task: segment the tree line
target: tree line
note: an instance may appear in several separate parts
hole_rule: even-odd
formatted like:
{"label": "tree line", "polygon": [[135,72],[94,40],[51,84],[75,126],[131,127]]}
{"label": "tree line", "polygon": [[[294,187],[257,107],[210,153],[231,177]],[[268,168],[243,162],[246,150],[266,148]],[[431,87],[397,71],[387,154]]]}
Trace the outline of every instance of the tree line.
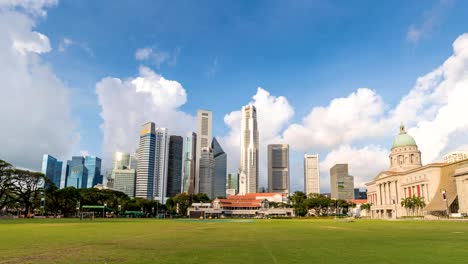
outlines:
{"label": "tree line", "polygon": [[0,214],[21,215],[27,217],[35,214],[54,215],[62,215],[66,217],[76,216],[83,205],[105,205],[115,214],[119,214],[126,211],[140,211],[149,217],[162,214],[177,215],[181,216],[186,215],[187,209],[195,202],[209,202],[211,201],[206,194],[179,194],[174,197],[167,200],[166,204],[162,204],[157,201],[140,198],[131,198],[126,194],[116,190],[92,188],[84,189],[77,189],[73,187],[66,187],[61,189],[56,185],[42,173],[19,169],[14,167],[7,162],[0,160]]}
{"label": "tree line", "polygon": [[349,209],[355,206],[355,204],[339,199],[332,199],[322,194],[312,193],[308,195],[300,191],[296,191],[290,196],[288,198],[291,205],[295,210],[295,214],[298,216],[314,215],[315,216],[344,215],[348,213]]}

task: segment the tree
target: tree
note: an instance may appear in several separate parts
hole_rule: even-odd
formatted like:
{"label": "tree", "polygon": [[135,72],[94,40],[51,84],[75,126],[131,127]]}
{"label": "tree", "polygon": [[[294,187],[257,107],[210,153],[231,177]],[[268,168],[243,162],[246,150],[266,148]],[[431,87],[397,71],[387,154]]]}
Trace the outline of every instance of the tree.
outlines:
{"label": "tree", "polygon": [[293,206],[295,210],[295,214],[299,216],[304,216],[307,214],[308,210],[307,205],[306,207],[305,201],[307,198],[306,194],[300,191],[297,191],[293,193],[293,195],[288,197],[288,199]]}
{"label": "tree", "polygon": [[405,197],[407,198],[402,198],[401,205],[403,207],[406,209],[408,217],[410,214],[410,212],[414,214],[414,205],[412,197]]}
{"label": "tree", "polygon": [[8,163],[2,160],[0,160],[0,212],[9,204],[11,203],[13,199],[12,194],[12,179],[11,181],[12,168],[11,164]]}
{"label": "tree", "polygon": [[67,187],[62,189],[58,189],[54,186],[53,188],[47,188],[45,192],[46,194],[46,204],[45,202],[46,211],[51,213],[58,214],[62,214],[68,216],[75,214],[77,211],[77,207],[79,203],[81,198],[80,193],[76,188],[72,187]]}
{"label": "tree", "polygon": [[38,207],[42,188],[44,186],[46,178],[44,174],[36,172],[27,171],[27,170],[14,169],[12,172],[12,191],[15,196],[16,200],[22,207],[24,211],[25,217],[35,210],[34,209]]}

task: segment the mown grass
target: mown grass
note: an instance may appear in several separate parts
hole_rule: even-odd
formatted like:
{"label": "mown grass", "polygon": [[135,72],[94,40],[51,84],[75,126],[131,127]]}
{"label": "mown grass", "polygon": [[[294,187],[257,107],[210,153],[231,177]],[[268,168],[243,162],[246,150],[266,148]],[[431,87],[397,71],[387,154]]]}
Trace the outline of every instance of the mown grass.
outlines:
{"label": "mown grass", "polygon": [[198,221],[156,220],[143,219],[82,221],[70,219],[36,220],[0,220],[0,263],[246,263],[437,263],[466,263],[468,256],[468,222],[390,221],[357,220],[352,222],[329,220],[295,220],[215,221],[210,220]]}

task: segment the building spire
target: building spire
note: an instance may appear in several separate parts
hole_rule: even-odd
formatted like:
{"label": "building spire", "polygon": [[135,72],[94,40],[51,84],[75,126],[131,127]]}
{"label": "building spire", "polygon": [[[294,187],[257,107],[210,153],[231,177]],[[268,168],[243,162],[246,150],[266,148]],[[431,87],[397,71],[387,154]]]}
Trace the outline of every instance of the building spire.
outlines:
{"label": "building spire", "polygon": [[405,127],[403,123],[401,123],[400,126],[400,134],[406,134],[406,132]]}

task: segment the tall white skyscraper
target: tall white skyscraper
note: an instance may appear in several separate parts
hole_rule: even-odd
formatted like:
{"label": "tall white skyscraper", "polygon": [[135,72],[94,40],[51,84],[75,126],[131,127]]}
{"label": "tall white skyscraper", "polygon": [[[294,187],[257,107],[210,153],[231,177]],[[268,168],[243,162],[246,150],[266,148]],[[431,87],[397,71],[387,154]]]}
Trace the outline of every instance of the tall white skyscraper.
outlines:
{"label": "tall white skyscraper", "polygon": [[257,123],[257,114],[256,109],[254,105],[250,104],[242,108],[241,135],[241,140],[240,167],[241,171],[245,173],[246,177],[246,193],[254,193],[258,191],[259,173],[258,163],[259,157],[259,135]]}
{"label": "tall white skyscraper", "polygon": [[154,199],[159,201],[163,204],[166,196],[166,192],[168,169],[169,142],[168,128],[157,128],[156,131],[155,157],[155,161],[154,186]]}
{"label": "tall white skyscraper", "polygon": [[320,185],[319,162],[319,156],[318,154],[314,155],[306,154],[304,156],[304,191],[307,195],[311,193],[320,193]]}
{"label": "tall white skyscraper", "polygon": [[148,199],[154,199],[154,190],[153,186],[154,178],[155,152],[155,143],[156,137],[155,128],[155,124],[151,122],[144,124],[140,132],[140,141],[138,150],[137,169],[137,173],[135,185],[135,197],[138,197]]}
{"label": "tall white skyscraper", "polygon": [[207,148],[211,149],[212,129],[212,112],[205,110],[198,110],[197,115],[197,129],[196,152],[196,157],[195,188],[195,193],[200,193],[200,161],[202,150],[203,148]]}

